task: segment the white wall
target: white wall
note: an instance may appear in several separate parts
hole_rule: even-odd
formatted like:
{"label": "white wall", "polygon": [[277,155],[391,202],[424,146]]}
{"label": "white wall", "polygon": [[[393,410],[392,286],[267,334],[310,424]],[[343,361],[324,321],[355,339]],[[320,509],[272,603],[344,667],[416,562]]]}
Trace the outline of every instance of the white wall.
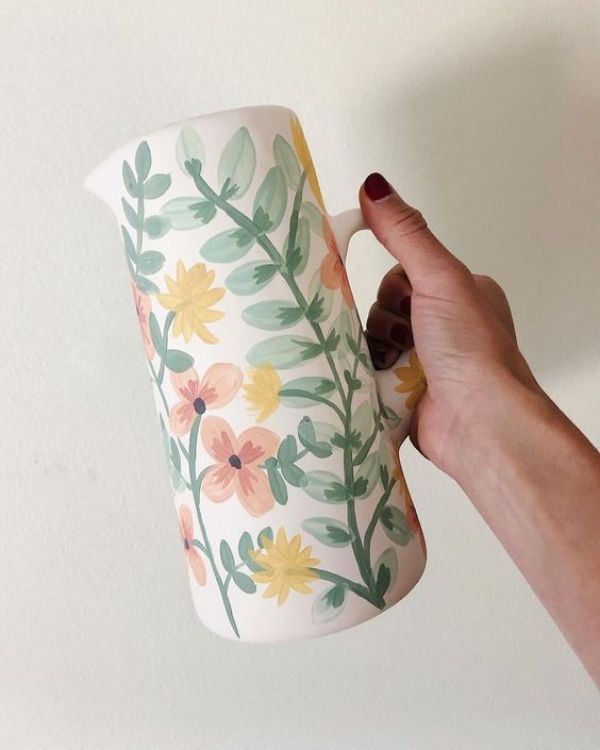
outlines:
{"label": "white wall", "polygon": [[[458,488],[407,447],[404,464],[430,545],[430,561],[424,579],[406,602],[360,628],[321,640],[276,647],[237,646],[211,635],[196,622],[188,592],[172,504],[121,251],[112,216],[80,186],[87,171],[118,144],[166,122],[206,111],[253,103],[286,103],[301,114],[332,211],[355,205],[358,186],[368,172],[379,168],[426,214],[437,233],[475,270],[497,276],[513,303],[522,346],[541,381],[564,410],[595,440],[599,441],[597,201],[599,197],[598,5],[584,0],[468,0],[207,2],[202,0],[99,0],[93,3],[4,0],[0,8],[2,203],[0,274],[0,488],[0,747],[10,750],[171,749],[385,748],[463,750],[597,748],[600,726],[598,695],[582,668],[507,557]],[[390,261],[369,236],[356,239],[349,267],[363,314]]]}

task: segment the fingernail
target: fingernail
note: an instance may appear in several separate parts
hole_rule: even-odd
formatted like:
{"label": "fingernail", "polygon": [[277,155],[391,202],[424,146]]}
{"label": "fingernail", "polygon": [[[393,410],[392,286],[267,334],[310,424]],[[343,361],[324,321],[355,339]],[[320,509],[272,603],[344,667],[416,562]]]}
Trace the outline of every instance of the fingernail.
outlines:
{"label": "fingernail", "polygon": [[401,323],[394,323],[390,330],[390,337],[400,348],[407,348],[413,345],[411,329],[408,326]]}
{"label": "fingernail", "polygon": [[389,348],[371,352],[371,355],[375,369],[380,370],[388,369],[390,367],[397,361],[400,355],[400,352],[394,348]]}
{"label": "fingernail", "polygon": [[411,294],[402,299],[399,306],[402,313],[409,317],[411,313]]}
{"label": "fingernail", "polygon": [[365,179],[364,186],[365,192],[370,200],[375,201],[381,200],[389,196],[392,192],[392,188],[385,178],[378,172],[372,173]]}

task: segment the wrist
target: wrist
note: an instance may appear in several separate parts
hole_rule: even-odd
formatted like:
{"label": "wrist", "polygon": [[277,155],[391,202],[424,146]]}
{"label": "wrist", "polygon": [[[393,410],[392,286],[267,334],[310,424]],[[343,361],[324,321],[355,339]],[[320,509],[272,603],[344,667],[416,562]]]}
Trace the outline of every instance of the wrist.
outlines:
{"label": "wrist", "polygon": [[468,400],[463,418],[456,435],[453,465],[448,472],[471,498],[475,498],[481,489],[497,486],[502,476],[510,467],[526,459],[528,452],[547,424],[562,416],[548,396],[539,389],[530,388],[510,374],[501,374],[490,381]]}

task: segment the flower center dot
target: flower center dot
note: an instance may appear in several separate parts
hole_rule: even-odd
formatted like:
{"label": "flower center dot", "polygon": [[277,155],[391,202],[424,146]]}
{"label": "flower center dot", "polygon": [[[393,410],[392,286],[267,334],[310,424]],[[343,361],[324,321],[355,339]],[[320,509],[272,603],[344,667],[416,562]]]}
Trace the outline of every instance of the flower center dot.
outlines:
{"label": "flower center dot", "polygon": [[187,539],[184,539],[183,541],[185,550],[189,550],[190,548],[190,547],[189,543]]}
{"label": "flower center dot", "polygon": [[194,408],[197,414],[202,415],[206,410],[206,405],[204,401],[200,398],[196,398],[193,403]]}
{"label": "flower center dot", "polygon": [[236,455],[234,454],[230,456],[228,460],[230,465],[234,468],[238,470],[241,469],[242,465],[240,458]]}

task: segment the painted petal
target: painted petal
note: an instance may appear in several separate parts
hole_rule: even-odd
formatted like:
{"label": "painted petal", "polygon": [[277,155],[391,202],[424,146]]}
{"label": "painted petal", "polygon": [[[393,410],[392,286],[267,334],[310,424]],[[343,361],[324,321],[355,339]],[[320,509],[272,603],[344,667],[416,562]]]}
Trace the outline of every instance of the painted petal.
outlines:
{"label": "painted petal", "polygon": [[214,502],[221,502],[230,498],[234,491],[234,477],[236,470],[228,464],[221,463],[208,470],[202,482],[202,491],[208,498]]}
{"label": "painted petal", "polygon": [[191,429],[193,423],[196,416],[196,412],[191,402],[187,401],[177,403],[171,410],[169,418],[169,425],[172,432],[177,435],[183,435],[188,433]]}
{"label": "painted petal", "polygon": [[203,586],[206,584],[207,577],[204,562],[198,550],[194,547],[190,547],[187,551],[187,556],[191,571],[198,585]]}
{"label": "painted petal", "polygon": [[349,281],[347,275],[345,268],[342,267],[341,272],[341,284],[342,292],[344,299],[346,303],[350,309],[354,309],[355,303],[353,295]]}
{"label": "painted petal", "polygon": [[243,374],[240,368],[232,364],[217,363],[208,368],[201,381],[199,390],[199,394],[206,404],[214,408],[218,408],[227,404],[232,400],[241,386],[243,379]]}
{"label": "painted petal", "polygon": [[243,464],[250,465],[269,457],[276,455],[280,440],[276,434],[272,431],[262,427],[253,427],[241,432],[235,444],[235,452],[239,457]]}
{"label": "painted petal", "polygon": [[254,516],[261,516],[273,507],[274,499],[266,476],[262,470],[254,467],[242,466],[241,470],[235,470],[234,481],[236,492],[242,504],[249,513]]}
{"label": "painted petal", "polygon": [[199,376],[193,367],[183,372],[179,373],[171,371],[170,378],[172,386],[185,401],[192,402],[199,396],[200,384]]}
{"label": "painted petal", "polygon": [[183,540],[192,540],[194,536],[193,519],[191,511],[188,506],[182,504],[179,508],[180,531]]}
{"label": "painted petal", "polygon": [[231,429],[225,420],[219,417],[213,416],[205,416],[202,421],[200,431],[202,444],[211,457],[218,462],[227,464],[230,456],[236,453],[234,446],[236,441],[235,436]]}
{"label": "painted petal", "polygon": [[339,259],[335,257],[332,253],[328,253],[323,260],[321,266],[321,282],[326,288],[334,290],[340,286],[339,263]]}

